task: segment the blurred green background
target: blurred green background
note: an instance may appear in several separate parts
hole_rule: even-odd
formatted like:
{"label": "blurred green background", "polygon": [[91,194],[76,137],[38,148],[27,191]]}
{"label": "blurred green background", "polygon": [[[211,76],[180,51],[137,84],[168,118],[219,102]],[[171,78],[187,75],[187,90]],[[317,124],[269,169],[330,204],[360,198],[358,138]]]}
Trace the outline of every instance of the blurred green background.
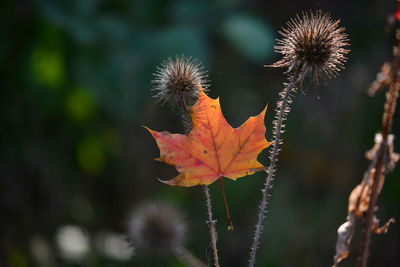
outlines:
{"label": "blurred green background", "polygon": [[[145,201],[160,200],[172,202],[185,212],[190,228],[187,248],[204,261],[209,240],[203,196],[200,187],[176,188],[159,183],[156,178],[169,179],[177,173],[173,168],[153,160],[159,154],[156,144],[141,125],[146,125],[156,130],[183,131],[179,119],[166,107],[159,106],[152,97],[152,74],[163,59],[181,54],[198,58],[209,72],[211,83],[209,96],[220,96],[224,113],[230,123],[237,128],[248,116],[257,114],[268,103],[267,136],[271,137],[271,123],[276,100],[284,78],[282,70],[262,68],[278,59],[273,49],[277,32],[289,19],[302,11],[320,9],[331,12],[333,19],[340,18],[350,38],[351,50],[346,68],[337,78],[315,85],[307,83],[297,95],[290,116],[262,242],[258,257],[258,266],[330,266],[334,253],[337,227],[345,220],[348,196],[354,186],[359,183],[368,164],[363,153],[372,147],[374,135],[380,126],[384,94],[371,98],[365,94],[384,61],[391,59],[394,31],[388,26],[388,16],[395,10],[395,1],[367,0],[338,1],[186,0],[75,0],[65,1],[43,0],[2,1],[0,5],[0,91],[0,265],[13,267],[48,266],[184,266],[173,257],[156,257],[137,251],[133,254],[125,241],[126,223],[131,210]],[[226,180],[225,185],[235,230],[228,233],[219,183],[212,185],[214,210],[218,223],[220,255],[222,266],[246,266],[264,174],[259,173],[234,182]],[[400,230],[396,223],[387,235],[373,236],[369,266],[400,266]],[[398,167],[387,179],[379,201],[379,216],[384,222],[391,217],[400,219],[400,180]],[[400,137],[398,111],[394,121],[394,133]],[[355,266],[355,255],[340,266]],[[267,163],[267,153],[263,152],[259,161]],[[398,139],[395,143],[396,151],[400,151]]]}

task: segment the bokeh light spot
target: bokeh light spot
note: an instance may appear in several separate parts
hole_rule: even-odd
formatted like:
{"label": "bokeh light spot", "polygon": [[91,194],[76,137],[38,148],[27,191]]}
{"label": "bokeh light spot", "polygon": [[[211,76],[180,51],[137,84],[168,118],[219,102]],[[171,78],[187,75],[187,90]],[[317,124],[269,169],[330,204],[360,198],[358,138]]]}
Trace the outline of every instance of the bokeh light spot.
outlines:
{"label": "bokeh light spot", "polygon": [[48,87],[51,89],[57,89],[64,83],[65,79],[65,67],[62,52],[60,49],[47,49],[40,47],[34,50],[32,54],[32,70],[33,78],[36,82],[40,84]]}
{"label": "bokeh light spot", "polygon": [[101,173],[104,169],[106,161],[106,150],[104,142],[99,138],[92,136],[94,137],[89,137],[84,140],[78,147],[77,155],[77,159],[80,166],[86,173],[91,174],[97,174]]}
{"label": "bokeh light spot", "polygon": [[77,89],[72,91],[66,98],[65,106],[66,112],[68,117],[75,121],[83,122],[89,119],[93,114],[95,110],[95,104],[91,96],[87,90],[81,89]]}
{"label": "bokeh light spot", "polygon": [[83,258],[87,254],[89,250],[89,241],[88,237],[84,234],[83,229],[77,226],[67,225],[59,228],[56,237],[56,241],[58,246],[60,250],[61,256],[66,259],[73,260],[79,260]]}
{"label": "bokeh light spot", "polygon": [[96,245],[103,254],[109,258],[119,261],[128,261],[134,254],[134,249],[126,240],[126,236],[120,234],[109,232],[105,232],[99,234],[96,239]]}
{"label": "bokeh light spot", "polygon": [[13,251],[10,255],[9,261],[10,261],[11,266],[16,267],[28,267],[28,263],[26,258],[25,257],[20,251],[16,250],[17,251]]}

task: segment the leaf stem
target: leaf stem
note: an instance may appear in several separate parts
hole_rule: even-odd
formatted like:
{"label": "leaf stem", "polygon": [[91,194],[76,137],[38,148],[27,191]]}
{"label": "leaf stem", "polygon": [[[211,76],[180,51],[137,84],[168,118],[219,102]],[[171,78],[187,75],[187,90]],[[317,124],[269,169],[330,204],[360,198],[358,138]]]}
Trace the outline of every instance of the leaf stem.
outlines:
{"label": "leaf stem", "polygon": [[225,208],[227,218],[228,222],[228,230],[233,230],[234,226],[233,228],[232,220],[231,219],[228,205],[224,188],[223,176],[218,179],[220,180],[221,188],[221,192],[223,197]]}

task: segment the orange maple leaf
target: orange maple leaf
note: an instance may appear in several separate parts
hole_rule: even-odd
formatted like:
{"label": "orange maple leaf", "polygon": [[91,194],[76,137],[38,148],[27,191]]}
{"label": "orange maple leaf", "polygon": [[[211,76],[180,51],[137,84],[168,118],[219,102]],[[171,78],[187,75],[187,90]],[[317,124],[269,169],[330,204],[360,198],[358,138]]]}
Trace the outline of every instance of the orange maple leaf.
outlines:
{"label": "orange maple leaf", "polygon": [[264,166],[257,161],[257,157],[260,152],[271,144],[265,138],[265,131],[264,120],[266,108],[258,115],[250,118],[238,128],[232,128],[226,121],[222,113],[219,101],[219,98],[215,99],[209,98],[199,85],[199,96],[197,101],[193,106],[189,107],[193,127],[190,133],[186,135],[180,134],[172,134],[168,132],[157,132],[145,127],[152,135],[155,139],[160,150],[160,157],[155,159],[174,166],[180,174],[171,180],[161,182],[171,185],[188,187],[198,185],[208,185],[220,178],[225,177],[235,180],[240,177],[252,174],[257,171],[264,170]]}

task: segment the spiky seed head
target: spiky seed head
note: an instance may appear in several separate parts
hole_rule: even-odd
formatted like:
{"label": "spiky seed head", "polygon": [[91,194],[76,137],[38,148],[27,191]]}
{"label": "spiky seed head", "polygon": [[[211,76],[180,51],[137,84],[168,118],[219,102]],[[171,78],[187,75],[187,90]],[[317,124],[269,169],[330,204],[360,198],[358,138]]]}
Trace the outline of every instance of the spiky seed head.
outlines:
{"label": "spiky seed head", "polygon": [[166,61],[162,62],[160,67],[158,67],[153,83],[155,84],[153,90],[157,91],[156,98],[163,104],[167,103],[173,106],[192,105],[197,98],[199,85],[206,89],[207,85],[206,74],[199,62],[191,57],[177,56],[175,59],[169,58]]}
{"label": "spiky seed head", "polygon": [[170,204],[163,202],[151,202],[140,206],[133,212],[128,222],[128,239],[135,249],[160,254],[167,254],[183,247],[187,231],[187,227],[184,217],[179,210]]}
{"label": "spiky seed head", "polygon": [[350,51],[344,48],[349,45],[347,35],[344,33],[345,27],[339,27],[340,20],[333,21],[329,13],[325,13],[320,10],[313,13],[311,10],[310,13],[303,12],[301,17],[297,15],[296,18],[292,19],[287,23],[287,27],[278,32],[282,35],[282,39],[277,40],[278,45],[274,47],[276,52],[282,54],[283,58],[269,67],[288,67],[287,74],[292,75],[297,72],[303,77],[310,73],[317,82],[319,75],[325,76],[329,78],[337,75],[340,70],[344,68],[344,64],[346,60],[346,54]]}

